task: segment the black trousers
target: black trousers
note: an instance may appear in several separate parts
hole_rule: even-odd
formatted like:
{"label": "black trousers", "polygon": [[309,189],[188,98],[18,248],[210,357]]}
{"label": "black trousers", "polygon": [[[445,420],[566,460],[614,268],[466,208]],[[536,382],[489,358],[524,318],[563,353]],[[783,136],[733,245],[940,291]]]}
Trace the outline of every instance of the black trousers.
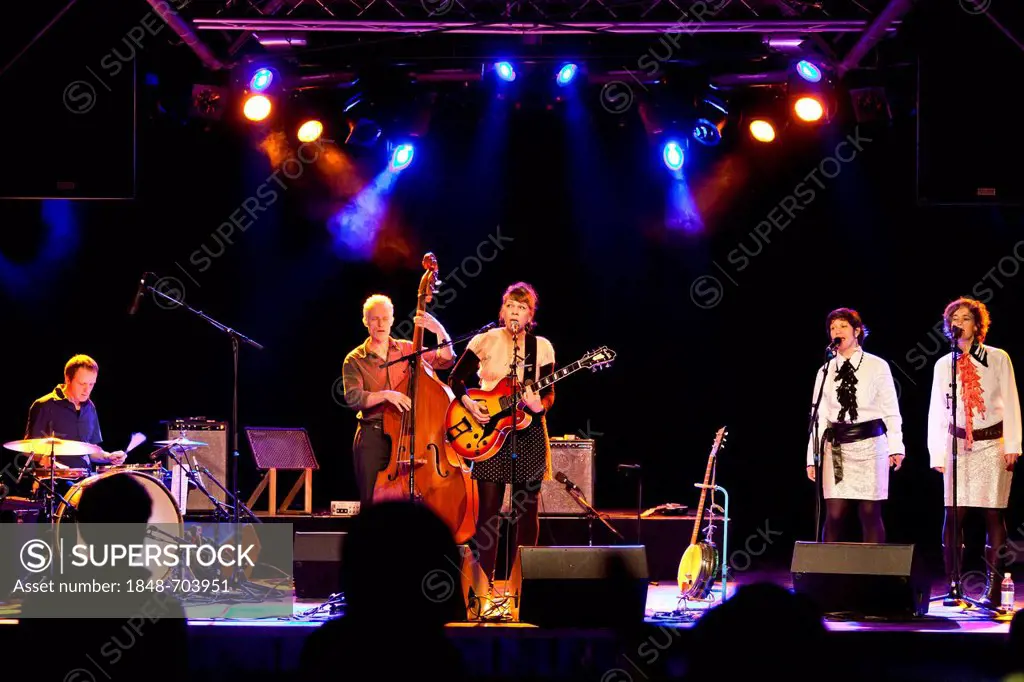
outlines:
{"label": "black trousers", "polygon": [[384,434],[381,422],[361,422],[358,427],[353,441],[353,463],[355,475],[361,506],[367,506],[372,503],[376,478],[379,472],[386,468],[390,455],[390,439]]}
{"label": "black trousers", "polygon": [[[489,581],[493,582],[500,538],[501,518],[501,509],[507,484],[487,481],[478,481],[479,493],[479,514],[474,542],[478,563]],[[515,518],[515,544],[509,548],[509,554],[506,558],[510,565],[519,546],[536,546],[539,535],[539,525],[538,504],[541,481],[511,484],[510,506]]]}

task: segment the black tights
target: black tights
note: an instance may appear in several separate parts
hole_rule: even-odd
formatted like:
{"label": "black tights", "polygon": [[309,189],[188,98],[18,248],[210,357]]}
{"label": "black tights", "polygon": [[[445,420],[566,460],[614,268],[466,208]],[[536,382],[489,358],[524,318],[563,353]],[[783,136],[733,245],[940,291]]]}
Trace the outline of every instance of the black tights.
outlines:
{"label": "black tights", "polygon": [[[881,501],[858,500],[858,509],[863,535],[863,543],[885,543],[885,530],[881,512]],[[824,532],[824,542],[840,542],[843,521],[848,511],[849,505],[854,500],[838,499],[826,499],[827,514]]]}
{"label": "black tights", "polygon": [[[507,484],[484,481],[478,481],[479,495],[479,514],[474,540],[480,566],[489,581],[493,581],[501,527],[501,518],[500,514]],[[520,546],[536,546],[539,534],[538,497],[540,482],[521,484],[514,484],[510,501],[512,511],[517,513],[518,520],[516,525],[515,544],[511,549],[509,560],[514,559],[516,549]]]}
{"label": "black tights", "polygon": [[[986,545],[990,552],[996,552],[1007,543],[1007,531],[1005,523],[1004,509],[986,508],[980,510],[984,512],[987,540]],[[957,524],[958,538],[954,542],[953,535],[953,508],[946,506],[945,511],[943,534],[943,547],[963,547],[963,530],[966,513],[970,508],[960,506],[957,510]]]}

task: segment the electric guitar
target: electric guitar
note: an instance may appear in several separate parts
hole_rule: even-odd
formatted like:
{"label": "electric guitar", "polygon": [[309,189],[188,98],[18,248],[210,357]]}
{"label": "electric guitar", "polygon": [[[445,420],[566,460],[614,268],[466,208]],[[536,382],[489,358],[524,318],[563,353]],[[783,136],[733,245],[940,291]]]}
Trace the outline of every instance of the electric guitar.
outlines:
{"label": "electric guitar", "polygon": [[722,448],[727,428],[723,426],[718,430],[709,456],[698,506],[690,544],[683,554],[678,568],[677,579],[681,595],[697,599],[705,599],[710,593],[719,565],[718,551],[712,543],[698,540],[713,462],[718,450]]}
{"label": "electric guitar", "polygon": [[[470,389],[466,392],[470,398],[485,408],[491,419],[485,424],[479,424],[459,399],[450,402],[445,419],[445,432],[448,443],[463,458],[470,461],[485,461],[498,453],[513,426],[513,386],[510,378],[506,377],[491,390]],[[590,352],[578,360],[536,381],[526,380],[522,381],[522,388],[530,384],[538,394],[548,386],[582,369],[600,370],[611,364],[615,357],[615,352],[605,346]],[[515,428],[521,431],[532,423],[532,416],[526,411],[524,403],[521,399],[515,407]]]}

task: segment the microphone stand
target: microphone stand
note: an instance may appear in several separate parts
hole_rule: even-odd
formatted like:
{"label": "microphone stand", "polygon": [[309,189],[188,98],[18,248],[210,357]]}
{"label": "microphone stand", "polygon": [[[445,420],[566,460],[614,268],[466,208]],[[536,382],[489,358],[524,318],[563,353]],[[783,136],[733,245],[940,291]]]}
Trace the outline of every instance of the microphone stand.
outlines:
{"label": "microphone stand", "polygon": [[[510,501],[512,498],[512,491],[515,487],[517,462],[518,457],[517,440],[519,405],[521,394],[521,387],[518,376],[519,348],[518,334],[521,328],[517,323],[516,331],[513,335],[513,352],[510,364],[509,378],[512,385],[512,427],[510,435],[511,461],[511,471],[509,487]],[[510,551],[510,545],[513,534],[517,536],[520,519],[518,511],[515,505],[509,505],[510,521],[506,538],[505,576],[510,578],[511,564],[515,560]],[[493,585],[493,574],[490,578]]]}
{"label": "microphone stand", "polygon": [[812,442],[815,473],[816,512],[815,525],[815,542],[821,542],[821,501],[823,494],[823,482],[822,478],[823,466],[820,448],[820,440],[818,420],[820,403],[823,397],[823,391],[827,378],[829,366],[836,353],[832,344],[826,348],[825,357],[825,362],[822,368],[822,378],[815,401],[812,407],[808,429],[808,437],[814,437]]}
{"label": "microphone stand", "polygon": [[[263,346],[237,331],[215,320],[201,311],[196,310],[182,301],[167,295],[148,284],[143,284],[144,288],[201,318],[217,329],[229,336],[231,340],[233,360],[233,382],[231,427],[232,449],[232,486],[235,490],[233,496],[233,520],[235,536],[239,537],[238,528],[239,520],[238,461],[239,457],[238,438],[238,391],[240,342],[243,342],[259,350],[264,350]],[[234,587],[243,586],[247,579],[237,565],[228,582]]]}
{"label": "microphone stand", "polygon": [[483,332],[496,327],[495,323],[492,322],[480,328],[431,347],[425,347],[419,350],[415,350],[393,360],[388,361],[380,365],[378,369],[385,369],[395,364],[406,361],[410,361],[422,354],[432,351],[437,350],[449,345],[454,345]]}
{"label": "microphone stand", "polygon": [[566,479],[565,486],[566,492],[585,510],[588,520],[588,524],[589,546],[593,546],[593,520],[596,519],[600,521],[615,535],[624,542],[624,537],[587,501],[582,493],[576,486]]}

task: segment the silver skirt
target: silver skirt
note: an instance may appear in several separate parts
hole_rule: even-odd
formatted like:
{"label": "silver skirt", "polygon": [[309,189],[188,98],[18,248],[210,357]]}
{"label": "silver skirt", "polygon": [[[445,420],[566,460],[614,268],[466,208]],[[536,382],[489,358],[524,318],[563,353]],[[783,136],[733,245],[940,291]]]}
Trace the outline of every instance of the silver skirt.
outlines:
{"label": "silver skirt", "polygon": [[832,445],[826,441],[824,445],[822,459],[823,487],[823,495],[827,499],[888,500],[889,474],[889,457],[887,437],[884,434],[852,443],[841,444],[843,476],[838,485],[835,480],[832,458]]}
{"label": "silver skirt", "polygon": [[[957,439],[958,456],[957,477],[957,504],[962,507],[1007,508],[1013,473],[1006,470],[1003,438],[974,442],[972,451],[966,453],[964,439]],[[947,451],[944,477],[944,506],[952,506],[952,455],[951,446]]]}

